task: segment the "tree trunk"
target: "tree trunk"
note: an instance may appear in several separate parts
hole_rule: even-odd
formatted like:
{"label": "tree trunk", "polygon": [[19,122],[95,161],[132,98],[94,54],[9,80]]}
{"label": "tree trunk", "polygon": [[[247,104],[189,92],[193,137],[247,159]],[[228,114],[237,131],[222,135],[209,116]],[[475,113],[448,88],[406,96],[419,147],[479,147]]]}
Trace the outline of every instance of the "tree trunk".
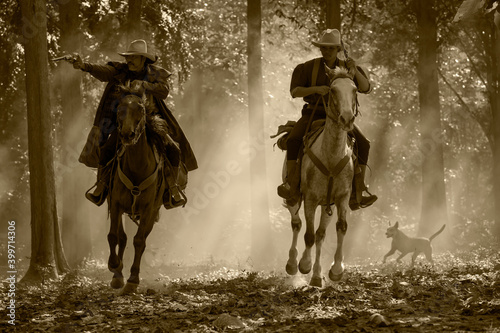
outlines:
{"label": "tree trunk", "polygon": [[[57,73],[61,84],[61,102],[63,118],[63,124],[61,134],[62,155],[61,159],[62,187],[63,198],[62,209],[63,239],[68,260],[71,266],[76,266],[91,255],[91,240],[88,210],[84,209],[86,202],[82,190],[89,184],[83,182],[87,179],[82,179],[81,175],[86,173],[85,167],[78,163],[78,144],[83,140],[85,123],[82,104],[81,83],[81,71],[74,70],[70,64],[60,63]],[[73,0],[59,3],[61,49],[64,54],[78,52],[81,44],[81,35],[79,27],[79,1]]]}
{"label": "tree trunk", "polygon": [[[261,59],[262,55],[261,44],[261,0],[248,0],[247,5],[248,42],[247,46],[248,58],[248,76],[249,130],[250,142],[262,142],[259,137],[265,134],[264,128],[264,120],[262,86],[262,68]],[[254,264],[264,264],[263,260],[269,261],[272,257],[269,251],[271,252],[269,210],[268,204],[267,185],[266,160],[264,147],[257,149],[255,156],[250,156],[251,188],[252,244],[252,257]]]}
{"label": "tree trunk", "polygon": [[57,215],[53,159],[53,147],[51,135],[53,124],[49,101],[48,80],[48,67],[46,5],[45,0],[22,0],[21,5],[23,18],[28,22],[33,24],[31,31],[23,30],[25,59],[28,133],[28,150],[30,177],[31,216],[31,257],[29,269],[21,281],[42,281],[47,278],[57,277],[59,273],[65,272],[69,268],[63,251]]}
{"label": "tree trunk", "polygon": [[447,212],[444,176],[444,165],[438,80],[437,55],[437,26],[434,0],[415,0],[418,31],[418,63],[417,68],[420,110],[421,142],[422,176],[422,208],[419,229],[419,234],[423,236],[429,236],[437,230],[442,224],[447,222]]}
{"label": "tree trunk", "polygon": [[498,240],[500,240],[500,13],[495,13],[495,19],[492,25],[492,65],[493,63],[492,79],[490,85],[491,94],[492,120],[493,140],[494,144],[493,157],[493,179],[494,205],[494,214],[495,218],[494,235],[496,235]]}
{"label": "tree trunk", "polygon": [[341,31],[341,27],[340,0],[326,0],[326,25],[327,29],[336,29],[340,31]]}
{"label": "tree trunk", "polygon": [[128,0],[128,5],[127,28],[127,41],[128,41],[127,45],[132,41],[140,38],[144,38],[143,34],[141,21],[142,5],[142,0]]}

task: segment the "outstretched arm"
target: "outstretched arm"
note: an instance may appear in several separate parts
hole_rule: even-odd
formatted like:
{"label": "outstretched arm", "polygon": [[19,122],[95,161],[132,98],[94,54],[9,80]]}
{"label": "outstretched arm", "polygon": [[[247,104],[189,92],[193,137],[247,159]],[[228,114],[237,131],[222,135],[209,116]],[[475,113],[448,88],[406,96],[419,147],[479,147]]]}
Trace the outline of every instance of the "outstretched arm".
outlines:
{"label": "outstretched arm", "polygon": [[74,54],[73,59],[69,62],[72,62],[74,68],[87,72],[99,80],[103,82],[107,82],[111,81],[113,77],[117,74],[117,70],[113,66],[107,65],[99,65],[95,64],[85,63],[78,54]]}

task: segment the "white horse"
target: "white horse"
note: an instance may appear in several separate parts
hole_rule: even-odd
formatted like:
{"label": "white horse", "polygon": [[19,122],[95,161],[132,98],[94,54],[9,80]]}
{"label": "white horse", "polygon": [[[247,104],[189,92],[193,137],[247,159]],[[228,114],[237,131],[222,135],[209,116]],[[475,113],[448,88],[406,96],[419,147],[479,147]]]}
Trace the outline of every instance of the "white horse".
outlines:
{"label": "white horse", "polygon": [[[297,274],[297,266],[301,273],[305,274],[309,273],[312,267],[311,250],[313,245],[316,244],[316,256],[310,286],[322,287],[321,268],[320,259],[322,246],[327,228],[332,218],[331,203],[337,207],[337,247],[332,265],[329,271],[330,280],[337,281],[341,279],[344,271],[342,247],[347,228],[346,214],[352,187],[353,173],[352,151],[348,144],[348,137],[347,133],[353,129],[356,112],[356,98],[357,88],[353,80],[354,74],[342,68],[331,69],[326,66],[326,71],[330,81],[330,89],[326,111],[327,116],[323,131],[311,145],[305,142],[304,151],[301,167],[301,186],[302,199],[293,206],[287,206],[290,212],[293,237],[286,269],[288,274],[293,275]],[[297,265],[297,240],[302,224],[299,214],[300,205],[303,200],[304,206],[304,212],[306,220],[306,231],[304,237],[306,247]],[[317,206],[321,206],[321,217],[319,226],[314,233],[314,223]]]}

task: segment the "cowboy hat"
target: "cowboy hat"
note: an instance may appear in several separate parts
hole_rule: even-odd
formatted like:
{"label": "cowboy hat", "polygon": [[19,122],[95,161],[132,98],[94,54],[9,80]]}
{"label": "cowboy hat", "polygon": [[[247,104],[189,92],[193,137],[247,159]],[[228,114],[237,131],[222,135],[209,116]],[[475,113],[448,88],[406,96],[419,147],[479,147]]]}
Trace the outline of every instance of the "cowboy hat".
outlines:
{"label": "cowboy hat", "polygon": [[325,46],[341,46],[341,39],[340,32],[336,29],[328,29],[323,32],[321,37],[319,41],[312,41],[312,44],[318,47]]}
{"label": "cowboy hat", "polygon": [[147,52],[147,45],[145,41],[141,39],[139,39],[131,42],[126,52],[121,53],[117,53],[122,56],[137,55],[143,56],[153,61],[153,62],[156,61],[156,56],[151,54]]}

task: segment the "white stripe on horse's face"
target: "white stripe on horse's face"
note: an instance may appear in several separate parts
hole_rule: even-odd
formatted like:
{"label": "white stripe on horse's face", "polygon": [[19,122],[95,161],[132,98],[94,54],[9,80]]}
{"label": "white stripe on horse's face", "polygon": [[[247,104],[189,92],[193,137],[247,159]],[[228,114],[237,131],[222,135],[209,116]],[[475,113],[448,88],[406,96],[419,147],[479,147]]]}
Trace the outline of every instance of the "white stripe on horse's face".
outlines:
{"label": "white stripe on horse's face", "polygon": [[354,126],[356,103],[356,97],[357,89],[353,81],[349,78],[342,77],[333,80],[331,86],[331,91],[329,105],[331,106],[327,112],[334,113],[329,115],[331,117],[335,120],[338,121],[343,130],[348,131],[352,130]]}

